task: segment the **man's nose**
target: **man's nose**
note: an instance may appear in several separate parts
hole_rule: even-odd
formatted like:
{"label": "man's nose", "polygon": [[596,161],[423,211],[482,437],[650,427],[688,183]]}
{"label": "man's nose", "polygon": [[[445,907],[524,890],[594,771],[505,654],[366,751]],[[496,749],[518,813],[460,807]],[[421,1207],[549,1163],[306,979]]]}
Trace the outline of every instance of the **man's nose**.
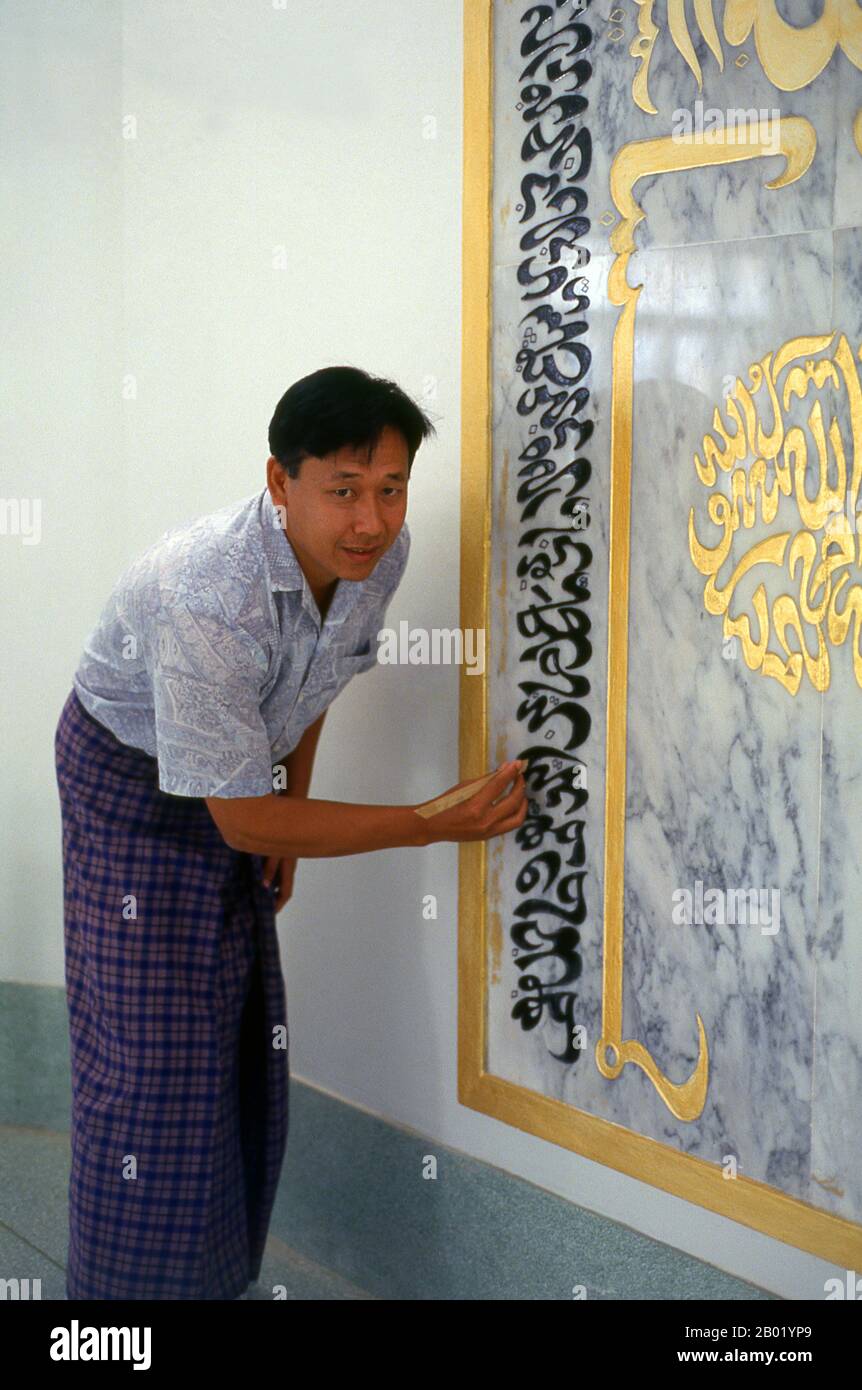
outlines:
{"label": "man's nose", "polygon": [[381,539],[385,530],[379,511],[378,505],[374,499],[359,499],[354,515],[354,531],[359,535],[375,540]]}

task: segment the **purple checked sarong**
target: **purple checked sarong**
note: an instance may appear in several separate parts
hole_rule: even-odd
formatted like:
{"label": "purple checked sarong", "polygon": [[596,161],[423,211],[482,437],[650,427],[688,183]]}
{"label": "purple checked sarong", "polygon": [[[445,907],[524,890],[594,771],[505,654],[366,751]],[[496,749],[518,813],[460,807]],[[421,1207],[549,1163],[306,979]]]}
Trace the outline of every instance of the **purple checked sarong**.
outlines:
{"label": "purple checked sarong", "polygon": [[156,759],[121,742],[84,709],[73,689],[63,708],[54,738],[63,835],[65,964],[71,1055],[72,1098],[67,1295],[68,1299],[232,1299],[258,1277],[288,1134],[288,1054],[286,1006],[272,895],[262,884],[263,857],[232,850],[223,840],[203,800],[161,792]]}

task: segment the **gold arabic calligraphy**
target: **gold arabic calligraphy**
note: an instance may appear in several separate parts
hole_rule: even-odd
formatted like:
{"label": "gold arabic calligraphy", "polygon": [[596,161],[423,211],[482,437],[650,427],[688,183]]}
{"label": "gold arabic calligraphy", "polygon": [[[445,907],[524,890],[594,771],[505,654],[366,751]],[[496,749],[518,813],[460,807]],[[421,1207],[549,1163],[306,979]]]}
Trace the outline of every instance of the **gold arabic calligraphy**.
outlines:
{"label": "gold arabic calligraphy", "polygon": [[[855,0],[825,0],[822,16],[805,26],[797,27],[786,22],[778,12],[776,0],[725,0],[723,19],[724,38],[731,47],[744,44],[753,30],[755,46],[763,71],[774,86],[785,91],[798,91],[816,78],[829,61],[836,48],[840,48],[855,66],[862,69],[862,10]],[[653,18],[655,0],[634,0],[638,8],[638,34],[628,49],[639,65],[632,83],[632,96],[637,105],[648,114],[657,114],[648,90],[650,60],[659,29]],[[667,27],[676,48],[696,78],[698,89],[702,90],[702,72],[686,21],[685,0],[667,0]],[[700,34],[723,72],[724,56],[713,11],[713,0],[694,0],[694,12]]]}
{"label": "gold arabic calligraphy", "polygon": [[[688,527],[689,556],[700,573],[708,576],[703,603],[709,614],[724,615],[723,635],[738,638],[748,667],[778,680],[791,694],[797,694],[804,670],[818,692],[830,684],[830,657],[823,626],[832,645],[842,645],[852,625],[853,671],[862,688],[862,585],[850,582],[849,566],[859,567],[862,521],[856,514],[862,470],[862,391],[853,351],[844,333],[839,335],[832,355],[826,355],[837,336],[795,337],[748,368],[750,390],[739,377],[725,404],[726,420],[715,408],[711,435],[707,433],[693,463],[700,482],[711,490],[707,505],[708,519],[724,532],[714,546],[699,540],[692,507]],[[751,598],[759,630],[755,640],[747,613],[731,616],[731,605],[738,582],[757,565],[784,565],[798,588],[798,598],[782,593],[770,606],[762,581]],[[719,572],[729,557],[736,531],[776,520],[781,496],[793,497],[802,527],[793,534],[786,529],[758,541],[739,559],[725,583],[719,581]],[[794,400],[808,403],[811,392],[832,388],[846,404],[852,446],[848,454],[837,417],[833,413],[827,426],[821,399],[813,399],[806,420],[808,432],[785,417]],[[808,497],[809,457],[820,480],[815,496]],[[767,649],[772,630],[783,654]],[[799,650],[792,649],[787,639],[788,630],[794,634]],[[770,412],[771,428],[763,428],[764,407]],[[812,629],[817,649],[812,650],[806,628]],[[729,477],[729,497],[718,470]],[[750,468],[739,466],[753,454]]]}

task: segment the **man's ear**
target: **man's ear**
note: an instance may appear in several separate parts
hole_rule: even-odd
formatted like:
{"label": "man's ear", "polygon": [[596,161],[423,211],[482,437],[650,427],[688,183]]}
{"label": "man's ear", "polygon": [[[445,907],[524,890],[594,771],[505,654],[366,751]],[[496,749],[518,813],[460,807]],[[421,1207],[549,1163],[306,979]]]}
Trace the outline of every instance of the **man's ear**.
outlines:
{"label": "man's ear", "polygon": [[289,479],[289,475],[283,465],[271,455],[267,462],[268,470],[267,478],[269,483],[270,475],[275,488],[279,493],[281,498],[279,505],[286,507],[286,484]]}

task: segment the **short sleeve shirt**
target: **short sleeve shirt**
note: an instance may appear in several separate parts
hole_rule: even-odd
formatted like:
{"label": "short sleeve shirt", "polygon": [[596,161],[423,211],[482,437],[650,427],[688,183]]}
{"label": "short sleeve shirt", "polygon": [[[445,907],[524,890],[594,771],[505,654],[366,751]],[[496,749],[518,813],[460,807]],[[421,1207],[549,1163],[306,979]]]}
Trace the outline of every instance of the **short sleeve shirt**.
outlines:
{"label": "short sleeve shirt", "polygon": [[370,670],[377,662],[376,638],[408,560],[410,537],[406,523],[364,581],[339,580],[324,622],[266,487],[242,501],[168,530],[120,575],[96,625],[88,637],[72,682],[84,707],[122,742],[157,758],[160,790],[178,795],[238,797],[272,793],[274,765],[283,760],[354,675]]}

